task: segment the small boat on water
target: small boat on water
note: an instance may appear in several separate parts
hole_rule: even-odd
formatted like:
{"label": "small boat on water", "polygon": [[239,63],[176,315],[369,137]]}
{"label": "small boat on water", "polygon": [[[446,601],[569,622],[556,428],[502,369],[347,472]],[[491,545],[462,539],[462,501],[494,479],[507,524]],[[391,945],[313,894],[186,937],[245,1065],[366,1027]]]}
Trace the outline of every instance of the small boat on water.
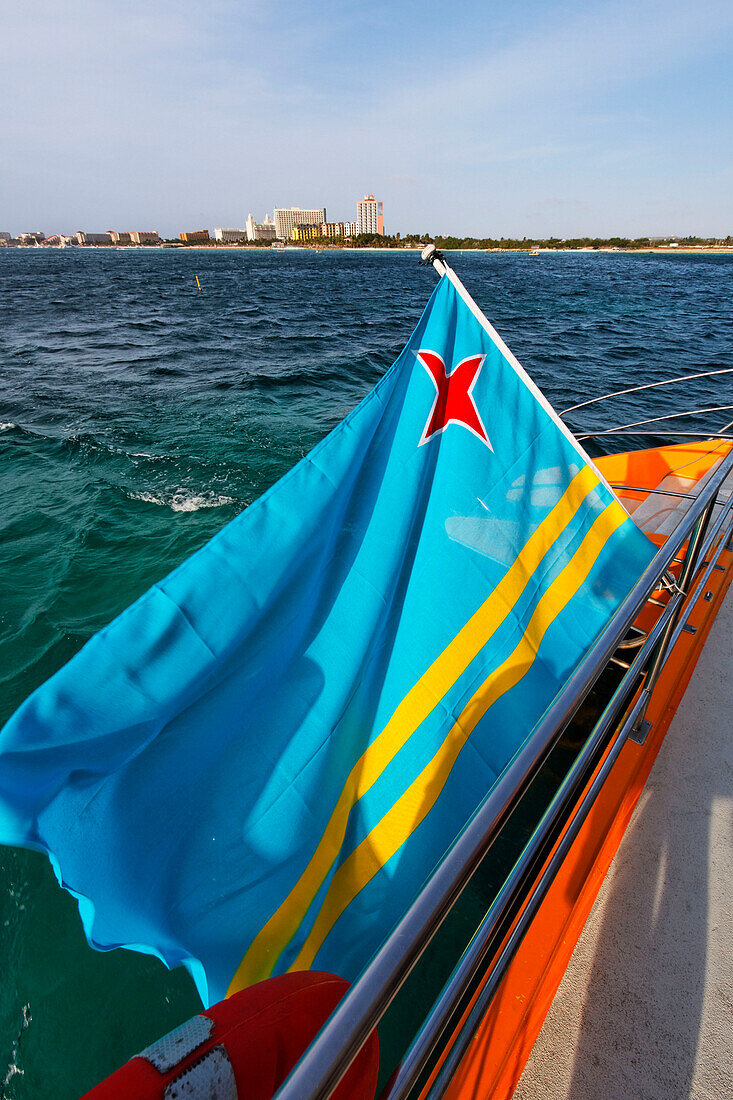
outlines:
{"label": "small boat on water", "polygon": [[[265,1100],[276,1093],[280,1100],[317,1100],[330,1096],[390,1100],[511,1096],[603,877],[614,854],[733,575],[733,442],[727,426],[711,439],[688,433],[680,443],[603,456],[592,462],[520,369],[439,254],[432,247],[423,254],[439,275],[447,296],[440,325],[453,325],[457,333],[470,331],[469,343],[478,340],[474,320],[490,338],[476,355],[465,355],[449,369],[430,341],[434,333],[428,317],[412,359],[405,360],[423,388],[415,391],[421,401],[427,394],[434,403],[421,416],[422,436],[413,438],[411,451],[424,465],[418,469],[420,493],[429,484],[419,522],[426,526],[435,494],[441,492],[439,455],[435,451],[439,436],[468,448],[482,470],[482,483],[512,432],[502,435],[501,426],[490,417],[481,372],[491,353],[497,373],[501,362],[518,373],[507,382],[526,387],[511,391],[510,401],[522,402],[521,410],[537,417],[537,432],[544,431],[550,457],[540,459],[531,482],[509,456],[505,495],[514,510],[495,524],[485,491],[471,514],[440,513],[440,536],[469,552],[459,561],[473,563],[490,578],[533,574],[541,557],[554,547],[561,556],[550,564],[537,603],[521,580],[514,608],[524,599],[531,603],[525,619],[517,618],[536,653],[542,642],[531,634],[541,606],[547,631],[563,615],[568,603],[556,606],[545,593],[561,594],[569,602],[578,591],[583,597],[545,657],[547,667],[564,669],[557,683],[547,683],[544,669],[537,686],[539,711],[526,720],[518,696],[503,718],[507,728],[529,721],[494,769],[495,779],[455,833],[446,833],[441,850],[395,910],[388,889],[401,883],[396,873],[379,896],[381,912],[399,913],[382,928],[386,938],[361,952],[359,942],[338,944],[345,959],[354,958],[354,972],[346,979],[323,973],[309,961],[335,958],[310,947],[328,898],[335,911],[337,895],[332,892],[346,866],[354,876],[383,856],[382,871],[401,850],[394,840],[410,811],[400,799],[391,802],[403,812],[385,817],[392,832],[366,836],[372,847],[350,849],[363,854],[350,866],[350,850],[346,847],[317,884],[303,934],[291,912],[297,912],[296,890],[289,895],[290,915],[281,906],[252,942],[223,1000],[134,1059],[88,1095],[98,1100],[121,1096],[211,1096]],[[156,687],[162,692],[172,678],[189,714],[198,710],[198,729],[205,714],[208,740],[215,737],[224,702],[212,706],[216,684],[209,664],[211,654],[200,644],[188,650],[189,662],[169,660],[172,634],[177,628],[187,640],[193,629],[209,648],[217,644],[217,632],[222,628],[218,616],[205,623],[207,609],[198,599],[192,571],[182,568],[177,575],[189,598],[187,618],[180,611],[182,597],[166,582],[161,582],[161,606],[165,611],[166,632],[156,629],[156,645],[149,650],[151,663],[161,662],[163,681],[152,681],[138,665],[125,670],[124,684],[116,685],[112,663],[105,666],[116,718],[124,706],[135,706],[134,723],[114,727],[114,737],[101,741],[99,731],[81,756],[75,755],[74,782],[79,760],[102,748],[94,767],[110,766],[112,780],[118,769],[132,767],[136,784],[146,782],[138,764],[152,745],[154,752],[170,752],[171,737],[156,744],[157,729],[135,741]],[[457,947],[448,972],[423,983],[419,1013],[415,1009],[413,981],[430,960],[431,948],[459,910],[465,898],[480,883],[485,902],[463,944]],[[360,470],[357,495],[350,494],[333,527],[335,541],[325,543],[333,561],[342,561],[347,553],[340,534],[360,524],[357,504],[372,491],[351,450],[343,474],[348,478],[352,469]],[[523,676],[531,674],[535,657],[521,657],[522,639],[510,659],[481,673],[483,681],[478,693],[505,691],[521,658]],[[325,690],[310,664],[298,662],[293,706],[300,705],[297,722],[301,724],[304,700],[308,710],[322,706]],[[141,609],[131,608],[121,628],[110,629],[90,657],[108,659],[113,641],[115,655],[125,627],[150,629],[155,595]],[[175,924],[165,927],[171,943],[192,889],[220,873],[211,849],[211,866],[191,865],[193,885],[187,876],[182,897],[175,897]],[[62,707],[68,707],[70,684],[79,683],[80,662],[75,676],[60,680],[61,696],[39,695],[33,729],[52,712],[59,721]],[[270,823],[265,830],[251,833],[248,840],[276,864],[286,839]],[[343,790],[354,788],[365,799],[389,772],[367,778],[373,762],[369,758],[350,773]],[[587,562],[573,579],[572,567],[588,555],[591,533],[610,523],[608,541],[620,530],[628,533],[628,543],[604,542],[595,559]],[[352,602],[339,626],[340,649],[345,665],[356,643],[358,611]],[[547,518],[574,499],[558,540],[538,548],[538,534]],[[82,814],[113,795],[111,780],[94,789],[87,776],[82,777]],[[304,574],[311,575],[317,564],[318,540],[330,510],[321,514],[305,553]],[[515,550],[509,525],[525,513],[544,517],[538,525],[530,519],[528,539]],[[349,934],[353,942],[356,927],[366,939],[376,913],[367,894],[365,902]],[[370,681],[371,667],[363,666],[350,689],[355,694],[366,680],[370,699],[386,689],[384,681]],[[282,611],[288,624],[297,605],[294,589],[272,604],[267,621]],[[311,465],[326,484],[333,476],[325,447],[312,453]],[[360,551],[379,516],[376,499],[369,498],[359,542]],[[389,410],[384,386],[377,399],[371,394],[363,404],[376,415],[369,430],[386,433],[385,421],[374,407],[380,399]],[[409,707],[430,713],[436,702],[421,685],[417,694],[408,693]],[[469,636],[461,631],[445,651],[451,661],[464,658]],[[272,669],[279,668],[288,639],[281,629],[273,638]],[[600,434],[610,436],[652,431],[646,423],[610,427]],[[215,539],[214,554],[206,560],[207,568],[222,569],[228,545]],[[338,431],[345,446],[357,438],[360,422],[352,416]],[[371,598],[371,585],[361,558],[356,582],[366,604]],[[439,773],[432,771],[420,794],[436,805]],[[61,747],[54,755],[49,783],[59,785],[64,771]],[[203,671],[205,690],[200,698],[192,698],[189,685],[197,672],[194,660]],[[552,464],[553,454],[569,455],[568,486]],[[258,623],[258,631],[249,636],[248,645],[265,650],[267,623]],[[614,569],[620,560],[638,563],[638,570],[621,582]],[[414,1024],[408,1034],[395,1009],[406,1015],[404,996],[410,996]],[[236,600],[234,573],[220,573],[228,602]],[[282,972],[273,976],[278,934],[286,943]],[[481,881],[496,852],[501,873],[491,882]],[[287,536],[290,511],[282,506],[277,514],[283,539]],[[281,697],[272,700],[272,711],[282,723],[288,719]],[[404,391],[397,390],[400,412],[414,397],[406,381]],[[490,605],[490,631],[496,629],[502,613],[496,601]],[[296,481],[306,473],[290,474],[294,501],[300,499],[303,486]],[[179,866],[164,867],[160,879],[183,877]],[[127,775],[122,790],[127,799],[136,797],[136,788]],[[441,616],[452,613],[443,591],[437,593]],[[231,645],[222,649],[227,672],[235,662]],[[50,851],[50,841],[38,832],[29,841]],[[175,946],[155,951],[169,962],[176,959]],[[391,548],[382,529],[377,545],[385,556]],[[122,844],[121,818],[115,817],[114,843]],[[408,481],[408,465],[400,461],[396,479]],[[43,809],[47,819],[60,813],[53,800]],[[495,588],[505,604],[509,593],[501,578]],[[407,372],[397,370],[389,381],[398,388]],[[597,501],[594,511],[580,515],[580,506],[590,500]],[[434,691],[442,653],[430,669]],[[474,583],[467,566],[457,587]],[[276,799],[268,787],[265,822]],[[401,519],[391,505],[389,533]],[[29,767],[36,767],[36,743],[29,747]],[[401,577],[404,551],[397,551],[397,577]],[[379,460],[380,493],[388,472]],[[54,864],[62,869],[71,858],[66,851]],[[470,706],[476,707],[474,685],[467,685]],[[350,705],[351,697],[338,699],[339,714]],[[431,619],[420,618],[420,632],[431,630]],[[90,705],[96,713],[105,703],[94,695]],[[176,717],[178,737],[186,735],[187,727]],[[591,399],[565,411],[565,416],[597,400]],[[73,882],[69,883],[85,900],[92,896]],[[380,634],[379,658],[390,649]],[[525,683],[525,696],[535,688],[521,677],[513,686]],[[465,728],[471,714],[465,706],[460,715]],[[234,714],[242,711],[241,695],[234,699]],[[457,743],[463,732],[454,733],[450,714],[446,720]],[[454,757],[440,767],[454,766],[466,735]],[[312,861],[295,885],[301,890]],[[216,895],[230,891],[230,884],[222,881]],[[525,417],[518,415],[513,428],[519,433]],[[410,524],[406,546],[416,547]],[[390,1037],[395,1028],[402,1031],[398,1045]],[[325,769],[320,779],[325,796],[328,775]],[[565,664],[563,650],[574,651],[578,652]],[[171,773],[176,791],[182,780],[178,773]],[[593,573],[598,559],[608,573]],[[261,508],[251,521],[264,525]],[[14,775],[25,776],[13,756]],[[572,496],[582,481],[584,489],[576,501]],[[585,618],[596,617],[587,635]],[[387,599],[378,591],[374,608]],[[100,938],[105,929],[88,923]],[[464,772],[461,783],[470,783],[470,771]],[[30,729],[27,715],[18,728]],[[481,646],[491,643],[491,635],[481,638]],[[170,701],[160,703],[167,717]],[[215,778],[226,789],[227,776]],[[429,807],[418,822],[429,821]],[[340,916],[349,915],[348,906],[342,905]],[[298,951],[287,952],[292,938]],[[501,669],[502,682],[497,685],[496,670]],[[340,584],[346,583],[342,572],[336,573]],[[388,638],[394,651],[399,639]],[[410,847],[411,861],[420,855]],[[229,850],[228,865],[237,860]],[[133,874],[127,889],[135,890]],[[216,976],[216,958],[209,973]],[[615,586],[611,599],[606,586]],[[470,767],[479,768],[477,755]],[[294,776],[296,785],[305,769]],[[486,527],[484,511],[492,521]],[[453,489],[450,477],[445,492]],[[165,898],[166,916],[171,903]],[[481,732],[480,718],[474,728]]]}

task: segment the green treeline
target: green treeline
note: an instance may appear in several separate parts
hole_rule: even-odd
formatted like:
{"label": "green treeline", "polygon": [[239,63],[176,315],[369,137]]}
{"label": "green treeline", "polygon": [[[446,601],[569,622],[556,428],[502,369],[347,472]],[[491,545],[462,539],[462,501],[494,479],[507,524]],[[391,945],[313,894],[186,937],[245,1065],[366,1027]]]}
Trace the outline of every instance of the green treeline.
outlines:
{"label": "green treeline", "polygon": [[681,246],[700,245],[727,245],[733,243],[733,238],[729,237],[724,239],[691,237],[678,238],[672,237],[663,239],[646,237],[633,239],[620,237],[602,238],[583,238],[561,239],[552,237],[548,239],[513,239],[509,238],[487,239],[447,237],[439,237],[434,238],[435,247],[449,249],[492,249],[525,250],[534,247],[546,249],[610,248],[629,249],[644,249],[662,245],[677,244]]}
{"label": "green treeline", "polygon": [[481,250],[492,249],[526,251],[532,248],[552,249],[613,248],[633,250],[672,244],[678,244],[682,247],[692,245],[733,246],[733,237],[719,238],[703,238],[691,236],[680,238],[626,238],[622,237],[561,239],[555,238],[542,239],[484,238],[446,236],[423,234],[392,235],[363,234],[349,238],[316,238],[303,242],[298,242],[300,246],[350,248],[369,247],[392,248],[416,247],[433,242],[437,248],[449,250],[474,249]]}
{"label": "green treeline", "polygon": [[[563,250],[568,249],[587,249],[616,248],[622,250],[631,250],[677,244],[681,247],[696,245],[705,246],[733,246],[733,237],[717,238],[703,238],[692,236],[677,238],[626,238],[622,237],[600,238],[573,238],[563,239],[552,237],[547,239],[482,238],[433,235],[429,233],[398,235],[363,234],[347,238],[333,238],[319,237],[297,242],[285,242],[299,247],[312,248],[412,248],[421,247],[428,243],[434,243],[438,249],[453,250],[488,250],[527,251],[534,248]],[[272,240],[242,241],[244,247],[272,248]],[[213,240],[201,242],[195,246],[226,247],[232,246]],[[181,247],[187,246],[177,241],[166,242]]]}

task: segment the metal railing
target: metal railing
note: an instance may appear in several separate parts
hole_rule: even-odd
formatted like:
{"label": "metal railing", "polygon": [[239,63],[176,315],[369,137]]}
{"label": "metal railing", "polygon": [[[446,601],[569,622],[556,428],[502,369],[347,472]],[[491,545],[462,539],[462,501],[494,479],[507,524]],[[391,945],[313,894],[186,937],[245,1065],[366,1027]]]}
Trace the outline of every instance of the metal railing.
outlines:
{"label": "metal railing", "polygon": [[671,413],[652,417],[636,422],[631,422],[598,431],[588,432],[583,431],[576,433],[576,439],[582,440],[599,436],[608,436],[621,433],[628,429],[669,420],[692,416],[696,416],[721,411],[729,411],[733,409],[733,405],[719,405]]}
{"label": "metal railing", "polygon": [[[603,736],[617,718],[620,703],[632,692],[648,654],[656,649],[662,666],[678,639],[697,600],[690,600],[681,614],[686,593],[681,586],[648,636],[645,644],[612,697],[518,861],[535,845],[548,817],[556,818],[582,788],[589,776],[601,749],[607,753],[590,787],[576,807],[566,830],[537,882],[492,967],[437,1074],[424,1100],[438,1100],[445,1092],[500,984],[526,930],[536,913],[626,742],[641,725],[653,688],[651,668],[642,689],[605,751]],[[692,585],[697,564],[702,560],[704,570],[697,585],[699,597],[723,547],[716,553],[713,548],[722,541],[725,523],[733,509],[733,493],[708,534],[695,541],[695,533],[708,527],[715,503],[714,499],[699,518],[690,537],[683,571],[687,570],[688,586]],[[426,1045],[422,1036],[425,1024],[403,1062],[388,1100],[409,1095],[407,1091],[399,1091],[397,1087],[406,1076],[402,1070],[409,1069],[413,1048]],[[478,956],[475,940],[484,940],[483,930],[492,915],[490,910],[454,972],[463,971],[464,980],[470,980],[465,962],[469,955]],[[665,635],[670,623],[676,625],[665,645]],[[435,1014],[445,996],[444,989],[431,1015]],[[579,767],[580,758],[586,756],[589,766]]]}
{"label": "metal railing", "polygon": [[635,392],[643,391],[690,380],[724,374],[733,373],[733,367],[688,374],[684,376],[679,376],[669,379],[630,387],[598,396],[579,403],[562,410],[559,414],[563,418],[567,413],[620,396]]}
{"label": "metal railing", "polygon": [[[707,434],[700,431],[692,432],[663,429],[654,431],[648,430],[641,431],[635,430],[622,430],[618,428],[611,431],[598,430],[592,433],[581,433],[575,438],[586,439],[602,437],[609,435],[614,436],[627,436],[660,438],[661,436],[698,440]],[[726,429],[706,435],[708,439],[723,440],[729,441],[733,440],[733,435],[726,434]],[[733,427],[733,421],[728,427]]]}
{"label": "metal railing", "polygon": [[687,620],[680,616],[686,593],[693,586],[701,560],[712,570],[715,564],[705,560],[726,531],[733,504],[733,492],[712,523],[719,490],[733,468],[733,448],[698,493],[676,527],[452,845],[401,920],[339,1004],[277,1093],[276,1100],[327,1100],[415,966],[565,729],[654,591],[659,588],[682,547],[688,543],[680,573],[680,582],[620,683],[528,843],[488,911],[480,927],[414,1039],[388,1092],[389,1100],[404,1100],[427,1066],[456,1007],[495,944],[495,935],[531,878],[547,842],[597,762],[597,752],[616,723],[621,722],[604,763],[576,811],[558,849],[537,882],[498,957],[431,1090],[431,1100],[441,1096],[527,927],[579,827],[628,736],[640,732],[649,698],[649,675],[628,716],[623,717],[630,696],[638,689],[640,675],[647,667],[658,672]]}
{"label": "metal railing", "polygon": [[[718,405],[701,408],[682,410],[677,412],[662,414],[643,420],[600,429],[578,429],[575,433],[577,439],[582,440],[619,435],[658,435],[699,438],[701,433],[688,433],[663,429],[661,433],[656,431],[629,431],[635,428],[681,418],[699,416],[732,409],[733,405]],[[630,387],[591,398],[566,408],[559,414],[562,419],[568,414],[595,404],[628,394],[644,391],[697,379],[733,373],[733,367],[693,373],[664,380]],[[732,421],[723,426],[719,431],[708,435],[709,438],[732,438],[726,434],[733,425]]]}

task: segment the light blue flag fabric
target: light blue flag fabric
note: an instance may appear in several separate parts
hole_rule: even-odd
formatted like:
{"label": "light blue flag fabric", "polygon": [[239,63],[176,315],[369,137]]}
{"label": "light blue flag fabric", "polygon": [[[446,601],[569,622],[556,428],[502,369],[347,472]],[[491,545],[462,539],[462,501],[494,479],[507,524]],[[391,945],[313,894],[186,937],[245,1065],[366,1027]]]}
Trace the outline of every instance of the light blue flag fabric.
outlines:
{"label": "light blue flag fabric", "polygon": [[353,979],[396,923],[444,851],[506,766],[652,556],[655,550],[628,517],[592,465],[450,272],[441,278],[407,346],[379,384],[337,428],[265,495],[98,634],[19,709],[0,734],[0,841],[47,851],[61,884],[77,898],[88,941],[101,950],[123,945],[190,968],[205,1003],[274,973],[314,966]]}

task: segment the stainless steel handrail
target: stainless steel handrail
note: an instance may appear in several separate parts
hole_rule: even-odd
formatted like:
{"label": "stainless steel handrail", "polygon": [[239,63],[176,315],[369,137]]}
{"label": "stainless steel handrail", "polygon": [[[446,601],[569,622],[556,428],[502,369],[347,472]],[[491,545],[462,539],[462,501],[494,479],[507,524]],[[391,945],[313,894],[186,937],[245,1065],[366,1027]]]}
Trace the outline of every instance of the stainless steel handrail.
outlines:
{"label": "stainless steel handrail", "polygon": [[700,372],[656,382],[631,387],[599,396],[574,405],[560,412],[559,416],[563,417],[568,413],[587,406],[619,396],[631,393],[673,384],[679,382],[726,373],[733,373],[733,367]]}
{"label": "stainless steel handrail", "polygon": [[668,496],[682,499],[689,498],[690,494],[677,491],[654,489],[650,489],[646,487],[623,484],[611,484],[611,488],[618,493],[626,491],[633,492],[642,492],[646,494],[655,495]]}
{"label": "stainless steel handrail", "polygon": [[697,523],[714,500],[723,481],[733,469],[733,448],[706,484],[554,700],[436,868],[402,919],[331,1015],[278,1092],[276,1100],[324,1100],[335,1089],[362,1046],[387,1009],[478,866],[506,820],[526,790],[564,728],[608,662],[611,656]]}
{"label": "stainless steel handrail", "polygon": [[606,429],[601,433],[588,433],[582,432],[576,433],[576,438],[580,440],[591,437],[595,434],[602,434],[606,436],[628,429],[653,423],[690,416],[699,415],[720,411],[728,411],[733,409],[733,405],[722,405],[720,406],[708,407],[678,412],[652,417],[641,421],[628,423]]}
{"label": "stainless steel handrail", "polygon": [[617,718],[620,707],[626,702],[636,680],[663,631],[667,616],[671,616],[684,597],[679,592],[671,599],[620,683],[565,777],[485,916],[407,1052],[388,1093],[382,1100],[403,1100],[417,1081],[459,1004],[468,985],[475,977],[490,948],[492,939],[510,903],[521,890],[533,868],[538,848],[545,843],[556,823],[572,802],[579,785],[586,779],[589,762],[593,761]]}
{"label": "stainless steel handrail", "polygon": [[474,1036],[481,1020],[488,1008],[529,926],[548,891],[619,756],[632,730],[642,706],[641,697],[626,718],[588,791],[578,806],[565,832],[510,933],[456,1038],[424,1100],[437,1100],[444,1095]]}
{"label": "stainless steel handrail", "polygon": [[[724,538],[733,528],[733,524],[729,524],[728,528],[723,530],[725,521],[733,510],[733,492],[732,492],[703,542],[698,556],[705,569],[700,578],[695,574],[690,579],[688,591],[688,596],[695,586],[701,590],[714,567],[718,558],[725,547],[721,547],[707,560],[716,541]],[[687,622],[697,598],[690,600],[685,612],[680,616],[669,641],[667,656],[671,652]]]}
{"label": "stainless steel handrail", "polygon": [[[697,519],[688,539],[687,548],[681,567],[678,581],[672,579],[673,591],[676,587],[685,594],[690,590],[699,560],[717,498],[717,492]],[[669,643],[679,616],[679,608],[668,619],[663,633],[657,645],[645,678],[645,691],[649,699],[669,651]],[[643,731],[646,707],[639,716],[635,729],[642,741],[646,735]],[[647,733],[649,725],[647,721]]]}
{"label": "stainless steel handrail", "polygon": [[[625,491],[634,492],[640,492],[651,495],[658,495],[690,500],[694,499],[695,494],[678,491],[655,489],[627,484],[618,484],[609,483],[611,488],[616,492],[621,493]],[[722,504],[722,501],[717,502]]]}
{"label": "stainless steel handrail", "polygon": [[[515,865],[408,1050],[385,1100],[404,1100],[419,1079],[470,983],[475,979],[492,945],[492,938],[507,907],[505,896],[518,894],[532,866],[531,858],[547,839],[556,821],[563,817],[588,774],[588,765],[598,758],[599,751],[651,655],[671,624],[673,631],[668,647],[661,655],[660,665],[664,664],[683,629],[695,600],[673,629],[687,593],[679,591],[668,602],[597,722]],[[456,1039],[457,1056],[452,1045],[447,1062],[449,1073],[440,1072],[429,1094],[431,1100],[441,1095],[440,1083],[448,1081],[468,1045],[462,1038],[471,1018],[477,1025],[490,998],[484,985],[480,996],[483,1009],[467,1018]],[[619,751],[628,736],[643,718],[652,691],[648,677],[643,691],[617,735]],[[720,539],[725,520],[733,507],[732,494],[697,553],[697,560],[706,556],[716,539]],[[503,962],[492,967],[490,988],[492,996],[512,956],[503,951],[499,957]],[[542,878],[535,886],[527,905],[533,901],[535,891],[540,891],[540,901],[551,881]],[[713,568],[722,547],[708,564],[699,583],[700,590]],[[696,554],[690,545],[688,562],[690,577],[694,571]],[[713,500],[697,524],[707,516],[715,505]],[[611,748],[614,760],[618,752]],[[515,947],[519,941],[513,932]],[[536,911],[537,903],[532,905],[532,912]]]}
{"label": "stainless steel handrail", "polygon": [[[701,432],[685,432],[665,429],[658,431],[645,430],[643,431],[614,429],[609,431],[600,430],[590,433],[586,433],[575,437],[585,439],[610,436],[641,436],[658,437],[662,435],[666,437],[681,437],[700,441]],[[706,438],[729,441],[733,440],[733,435],[725,435],[723,431],[714,433]]]}
{"label": "stainless steel handrail", "polygon": [[[515,926],[511,931],[471,1009],[459,1031],[424,1100],[438,1100],[443,1096],[479,1025],[514,955],[529,924],[535,915],[624,745],[642,719],[652,691],[646,684],[617,733],[593,783],[579,804],[556,850],[528,898]],[[669,619],[676,617],[685,594],[681,592],[668,604],[669,616],[661,615],[644,649],[652,648]],[[733,506],[733,495],[724,508],[700,551],[700,557],[713,544]],[[666,655],[670,654],[698,598],[698,594],[681,618],[672,636]],[[610,708],[626,680],[637,676],[640,653],[606,709]],[[701,591],[724,546],[720,548],[707,565],[699,586]],[[389,1092],[388,1100],[394,1100],[407,1095],[407,1091],[397,1094],[394,1088]],[[603,720],[602,716],[590,737],[595,738],[597,729]],[[396,1087],[402,1073],[395,1080]],[[466,953],[473,947],[473,940]]]}

